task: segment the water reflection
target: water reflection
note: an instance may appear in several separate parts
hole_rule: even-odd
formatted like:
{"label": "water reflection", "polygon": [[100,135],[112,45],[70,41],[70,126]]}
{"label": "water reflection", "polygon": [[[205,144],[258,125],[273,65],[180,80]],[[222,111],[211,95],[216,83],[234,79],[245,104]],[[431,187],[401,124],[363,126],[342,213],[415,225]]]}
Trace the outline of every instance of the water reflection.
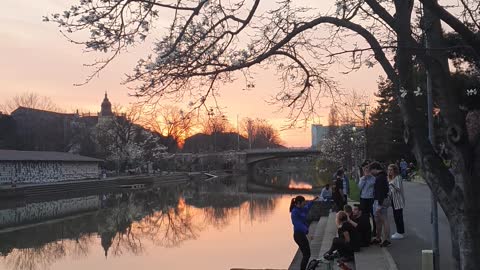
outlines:
{"label": "water reflection", "polygon": [[[205,183],[197,182],[160,188],[146,191],[116,194],[101,194],[96,197],[99,201],[96,209],[82,209],[82,214],[61,219],[54,222],[38,223],[22,228],[2,230],[0,234],[0,252],[6,269],[31,270],[52,268],[58,261],[67,261],[73,258],[89,260],[93,252],[98,250],[98,244],[102,247],[102,255],[110,259],[126,255],[145,256],[151,246],[167,248],[181,247],[184,242],[197,239],[209,227],[222,230],[238,219],[251,222],[257,221],[262,222],[267,220],[278,204],[280,196],[247,194],[245,190],[246,184],[242,181],[219,180],[215,182]],[[59,211],[58,207],[47,207],[50,205],[58,205],[58,201],[42,202],[45,209],[55,209]],[[22,219],[21,224],[25,225],[25,220],[40,222],[39,218],[33,219]],[[51,213],[46,213],[45,218],[52,218]]]}
{"label": "water reflection", "polygon": [[274,187],[280,189],[287,189],[291,187],[299,189],[317,189],[322,187],[326,184],[331,181],[331,177],[336,170],[339,164],[326,160],[317,159],[313,160],[308,158],[291,158],[293,159],[282,160],[262,161],[255,165],[254,176],[254,183],[270,187]]}
{"label": "water reflection", "polygon": [[254,178],[256,183],[268,186],[277,187],[281,189],[284,188],[295,187],[305,189],[319,188],[326,184],[329,180],[312,171],[298,171],[296,172],[270,172],[257,175]]}

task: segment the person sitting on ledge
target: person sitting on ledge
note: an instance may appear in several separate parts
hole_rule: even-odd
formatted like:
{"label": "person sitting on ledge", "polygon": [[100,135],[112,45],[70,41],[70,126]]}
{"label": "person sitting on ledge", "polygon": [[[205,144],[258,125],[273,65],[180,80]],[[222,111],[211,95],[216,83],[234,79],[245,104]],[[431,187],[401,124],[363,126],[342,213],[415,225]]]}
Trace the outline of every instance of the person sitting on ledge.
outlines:
{"label": "person sitting on ledge", "polygon": [[342,211],[339,211],[336,216],[336,222],[338,229],[338,236],[333,239],[331,247],[328,252],[323,255],[326,260],[332,260],[336,257],[334,253],[336,250],[342,261],[353,261],[353,256],[355,251],[359,251],[359,245],[358,236],[346,212]]}
{"label": "person sitting on ledge", "polygon": [[320,197],[320,201],[325,202],[331,202],[332,200],[332,191],[329,184],[326,184],[322,190],[321,189]]}

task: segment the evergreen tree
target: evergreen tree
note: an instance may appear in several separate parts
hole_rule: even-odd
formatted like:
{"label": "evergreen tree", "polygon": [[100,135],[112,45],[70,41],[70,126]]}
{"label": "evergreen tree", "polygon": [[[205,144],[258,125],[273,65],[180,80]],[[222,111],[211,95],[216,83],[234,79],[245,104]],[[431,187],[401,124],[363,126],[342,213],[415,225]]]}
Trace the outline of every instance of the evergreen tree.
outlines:
{"label": "evergreen tree", "polygon": [[388,80],[381,78],[378,85],[378,91],[375,95],[378,99],[378,105],[371,113],[369,119],[370,125],[367,130],[368,134],[368,148],[369,158],[382,161],[394,161],[402,158],[413,159],[410,148],[405,145],[403,135],[404,126],[400,109],[393,95],[393,84]]}

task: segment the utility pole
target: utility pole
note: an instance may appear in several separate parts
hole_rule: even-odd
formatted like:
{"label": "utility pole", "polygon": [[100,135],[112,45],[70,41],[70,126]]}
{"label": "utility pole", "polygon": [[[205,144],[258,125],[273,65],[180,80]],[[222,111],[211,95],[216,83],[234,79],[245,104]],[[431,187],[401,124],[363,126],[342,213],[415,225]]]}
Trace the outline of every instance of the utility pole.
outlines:
{"label": "utility pole", "polygon": [[[433,265],[434,270],[440,270],[439,257],[439,243],[438,220],[438,212],[437,201],[435,197],[433,192],[431,192],[431,213],[432,235]],[[432,83],[431,78],[428,66],[426,67],[427,89],[427,105],[428,133],[430,142],[432,147],[435,148],[434,122],[433,119],[433,106]],[[424,17],[422,18],[424,22],[423,27],[423,33],[424,37],[426,54],[429,55],[429,50],[430,48],[428,35],[432,30],[433,19],[431,12],[423,10],[423,4],[422,9]]]}
{"label": "utility pole", "polygon": [[363,118],[363,126],[365,139],[364,142],[364,160],[366,160],[368,155],[367,152],[368,143],[367,145],[368,140],[367,135],[366,117],[367,108],[369,105],[365,103],[362,103],[357,106],[361,107],[360,111],[361,111]]}
{"label": "utility pole", "polygon": [[241,150],[240,149],[240,142],[239,127],[239,116],[237,113],[237,120],[236,118],[237,124],[237,151]]}
{"label": "utility pole", "polygon": [[212,131],[214,136],[213,151],[216,152],[216,140],[217,124],[219,124],[214,121],[212,121],[212,117],[215,115],[213,111],[213,108],[209,108],[211,109],[207,112],[207,114],[209,117],[209,122],[211,123],[212,127]]}

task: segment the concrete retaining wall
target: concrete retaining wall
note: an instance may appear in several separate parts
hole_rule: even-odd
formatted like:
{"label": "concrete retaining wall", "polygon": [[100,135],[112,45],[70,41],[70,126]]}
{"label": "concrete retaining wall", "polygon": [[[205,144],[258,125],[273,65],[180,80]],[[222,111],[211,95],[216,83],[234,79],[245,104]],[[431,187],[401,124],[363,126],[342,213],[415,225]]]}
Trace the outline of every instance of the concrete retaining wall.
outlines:
{"label": "concrete retaining wall", "polygon": [[84,211],[98,209],[101,205],[101,201],[98,194],[93,196],[90,196],[78,198],[65,199],[54,201],[36,203],[32,203],[25,206],[15,208],[0,210],[0,228],[20,225],[28,223],[37,222],[49,219],[73,214]]}
{"label": "concrete retaining wall", "polygon": [[2,161],[0,164],[0,184],[10,184],[15,183],[19,184],[32,183],[32,184],[47,183],[85,179],[99,178],[99,168],[97,162],[76,162],[54,161]]}

